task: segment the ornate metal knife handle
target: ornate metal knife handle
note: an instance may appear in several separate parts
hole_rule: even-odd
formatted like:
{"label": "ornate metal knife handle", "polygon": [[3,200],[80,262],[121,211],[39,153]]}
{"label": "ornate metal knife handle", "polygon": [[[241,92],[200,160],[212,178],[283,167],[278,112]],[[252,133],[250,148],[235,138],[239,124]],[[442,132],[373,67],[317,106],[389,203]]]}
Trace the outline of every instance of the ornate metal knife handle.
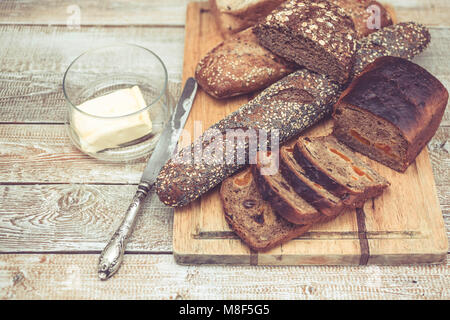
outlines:
{"label": "ornate metal knife handle", "polygon": [[127,210],[126,214],[120,226],[114,234],[109,242],[102,252],[99,259],[98,272],[99,277],[101,280],[105,280],[112,276],[119,269],[122,262],[125,248],[128,238],[133,230],[136,218],[139,212],[144,199],[145,199],[152,187],[153,186],[145,182],[141,182],[138,186],[136,193],[133,198],[131,203]]}

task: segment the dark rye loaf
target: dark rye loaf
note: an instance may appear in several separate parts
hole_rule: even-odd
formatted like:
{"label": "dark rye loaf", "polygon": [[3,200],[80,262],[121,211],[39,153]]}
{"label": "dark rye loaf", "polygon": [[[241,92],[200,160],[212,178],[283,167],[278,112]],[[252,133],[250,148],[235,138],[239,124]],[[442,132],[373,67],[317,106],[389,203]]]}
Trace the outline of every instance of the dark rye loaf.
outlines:
{"label": "dark rye loaf", "polygon": [[[252,100],[231,114],[208,129],[202,136],[189,146],[184,148],[165,164],[158,176],[156,184],[156,191],[161,201],[168,205],[175,206],[182,206],[195,199],[249,163],[248,159],[249,147],[247,143],[241,143],[234,141],[227,141],[225,134],[228,129],[243,129],[245,134],[248,128],[265,131],[269,135],[277,133],[280,143],[285,141],[314,124],[330,112],[332,105],[338,100],[339,86],[331,82],[324,76],[304,70],[299,70],[287,76],[266,89]],[[196,153],[200,154],[199,150],[203,150],[203,154],[211,154],[218,148],[223,151],[224,156],[216,159],[201,159],[201,161],[193,161]],[[245,154],[245,162],[239,163],[235,161],[227,162],[223,158],[234,159],[239,154]]]}
{"label": "dark rye loaf", "polygon": [[221,185],[220,192],[225,218],[231,228],[248,246],[257,251],[265,251],[302,234],[309,230],[312,225],[300,225],[290,223],[275,212],[270,203],[264,200],[258,191],[250,169],[247,169],[225,180]]}
{"label": "dark rye loaf", "polygon": [[[193,158],[195,148],[201,148],[211,144],[210,131],[215,129],[223,133],[226,129],[239,128],[245,129],[254,128],[263,128],[268,130],[279,129],[281,143],[293,136],[298,134],[318,121],[323,117],[331,113],[332,106],[342,91],[337,84],[330,82],[324,77],[307,70],[300,70],[282,79],[265,90],[254,99],[210,128],[191,145],[183,149],[163,167],[157,179],[156,191],[161,201],[170,206],[182,206],[196,199],[228,177],[246,165],[245,164],[207,163],[201,161],[195,163],[187,161],[183,163],[176,159]],[[429,34],[426,28],[414,23],[407,23],[385,28],[371,35],[378,34],[373,41],[366,42],[356,54],[355,61],[362,70],[364,66],[372,62],[380,54],[387,54],[410,58],[424,49],[430,40]],[[248,149],[244,146],[239,150],[248,153]],[[382,40],[386,30],[389,36]],[[391,35],[398,33],[398,40]],[[400,34],[406,32],[409,36]],[[289,94],[296,91],[296,95]]]}
{"label": "dark rye loaf", "polygon": [[353,64],[357,37],[353,21],[343,9],[325,0],[316,2],[311,0],[298,1],[293,0],[282,4],[269,14],[262,23],[256,24],[253,30],[261,45],[278,55],[318,73],[327,75],[333,80],[343,84],[348,80]]}
{"label": "dark rye loaf", "polygon": [[448,92],[441,82],[420,66],[402,58],[390,57],[381,57],[366,67],[363,71],[342,94],[338,102],[334,107],[334,124],[333,133],[338,139],[357,151],[399,172],[404,172],[437,131],[448,102]]}

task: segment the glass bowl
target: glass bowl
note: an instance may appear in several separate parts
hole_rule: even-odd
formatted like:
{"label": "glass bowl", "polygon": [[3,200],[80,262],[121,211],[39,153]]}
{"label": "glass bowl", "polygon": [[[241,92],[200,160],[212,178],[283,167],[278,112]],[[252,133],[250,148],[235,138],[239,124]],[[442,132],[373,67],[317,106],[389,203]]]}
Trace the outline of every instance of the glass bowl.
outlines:
{"label": "glass bowl", "polygon": [[118,44],[91,50],[82,54],[71,63],[64,75],[63,82],[63,90],[67,105],[66,128],[69,136],[76,147],[83,152],[98,159],[109,161],[126,161],[133,160],[146,156],[153,151],[162,131],[170,117],[173,110],[173,103],[168,91],[168,79],[167,70],[161,59],[153,52],[140,46],[129,44]]}

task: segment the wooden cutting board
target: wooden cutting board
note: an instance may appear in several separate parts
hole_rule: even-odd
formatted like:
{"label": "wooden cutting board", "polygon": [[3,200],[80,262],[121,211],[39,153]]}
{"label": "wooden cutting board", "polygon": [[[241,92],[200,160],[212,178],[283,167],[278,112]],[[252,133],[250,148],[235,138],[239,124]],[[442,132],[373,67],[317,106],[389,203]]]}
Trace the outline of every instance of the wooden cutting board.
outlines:
{"label": "wooden cutting board", "polygon": [[[382,165],[365,158],[377,171],[390,180],[391,185],[383,195],[366,203],[363,209],[347,211],[340,215],[336,220],[315,226],[307,233],[265,253],[254,252],[239,239],[226,223],[222,209],[217,187],[198,200],[185,207],[176,209],[174,217],[173,250],[176,261],[181,264],[233,264],[256,265],[311,265],[388,264],[437,263],[444,260],[447,253],[448,243],[442,215],[438,201],[431,165],[426,148],[403,175]],[[206,3],[190,3],[187,8],[184,61],[183,81],[194,74],[195,67],[200,58],[222,40]],[[201,132],[193,133],[194,121],[201,120],[204,130],[248,101],[252,97],[242,97],[221,101],[212,98],[200,89],[195,100],[186,128],[191,131],[193,137],[199,136]],[[307,134],[320,135],[329,131],[331,123],[328,121],[314,127]]]}

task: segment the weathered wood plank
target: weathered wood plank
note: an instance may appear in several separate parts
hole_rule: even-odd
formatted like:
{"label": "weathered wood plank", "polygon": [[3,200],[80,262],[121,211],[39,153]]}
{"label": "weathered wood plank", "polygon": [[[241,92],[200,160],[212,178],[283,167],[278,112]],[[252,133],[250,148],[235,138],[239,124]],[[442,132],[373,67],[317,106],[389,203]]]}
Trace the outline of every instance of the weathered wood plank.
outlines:
{"label": "weathered wood plank", "polygon": [[63,125],[21,125],[5,124],[0,126],[0,145],[0,181],[10,183],[115,183],[128,184],[138,183],[145,165],[145,159],[126,164],[100,161],[83,154],[72,144]]}
{"label": "weathered wood plank", "polygon": [[[82,2],[76,2],[68,0],[58,1],[54,0],[32,1],[2,0],[0,4],[0,24],[34,24],[65,25],[74,18],[75,10],[79,9],[81,25],[152,25],[183,26],[185,22],[186,5],[191,0],[154,0],[150,1],[128,0],[99,1],[91,0],[86,0]],[[395,9],[399,21],[416,21],[431,26],[449,26],[448,12],[450,8],[448,0],[384,0],[380,2],[391,4]],[[79,7],[71,7],[75,5]]]}
{"label": "weathered wood plank", "polygon": [[28,1],[6,0],[0,1],[0,24],[28,24],[63,25],[77,21],[79,13],[79,21],[81,25],[150,25],[183,26],[185,21],[186,4],[191,0],[153,0],[149,1],[129,0],[98,1],[92,0],[77,1],[65,0],[60,1],[50,0]]}
{"label": "weathered wood plank", "polygon": [[[136,189],[134,185],[90,185],[69,184],[65,185],[0,185],[1,204],[0,209],[0,252],[87,252],[91,251],[100,252],[119,225]],[[173,210],[159,202],[156,195],[152,193],[146,201],[137,222],[136,227],[127,247],[127,252],[171,252],[172,245]]]}
{"label": "weathered wood plank", "polygon": [[175,264],[171,255],[126,255],[124,264],[115,276],[106,282],[99,281],[96,274],[97,256],[81,254],[77,255],[45,254],[26,255],[20,254],[0,255],[0,299],[198,299],[364,299],[385,299],[389,300],[406,299],[441,299],[445,300],[450,298],[450,280],[448,264],[425,266],[382,267],[376,266],[345,267],[341,266],[303,266],[287,267],[235,266],[180,266]]}
{"label": "weathered wood plank", "polygon": [[[89,185],[71,184],[51,185],[0,185],[1,204],[0,209],[0,252],[79,252],[100,251],[119,224],[136,187],[132,185]],[[172,252],[173,209],[163,206],[153,194],[147,200],[127,248],[128,252]],[[450,238],[450,214],[449,201],[450,193],[447,187],[440,196],[448,238]]]}
{"label": "weathered wood plank", "polygon": [[180,28],[147,28],[143,27],[111,28],[87,27],[80,30],[70,30],[64,27],[16,26],[0,26],[0,88],[0,122],[64,122],[66,108],[62,88],[63,75],[70,63],[80,54],[89,49],[95,48],[114,43],[132,43],[141,45],[152,50],[162,58],[168,70],[169,80],[173,83],[179,83],[181,79],[181,71],[182,67],[184,30]]}

